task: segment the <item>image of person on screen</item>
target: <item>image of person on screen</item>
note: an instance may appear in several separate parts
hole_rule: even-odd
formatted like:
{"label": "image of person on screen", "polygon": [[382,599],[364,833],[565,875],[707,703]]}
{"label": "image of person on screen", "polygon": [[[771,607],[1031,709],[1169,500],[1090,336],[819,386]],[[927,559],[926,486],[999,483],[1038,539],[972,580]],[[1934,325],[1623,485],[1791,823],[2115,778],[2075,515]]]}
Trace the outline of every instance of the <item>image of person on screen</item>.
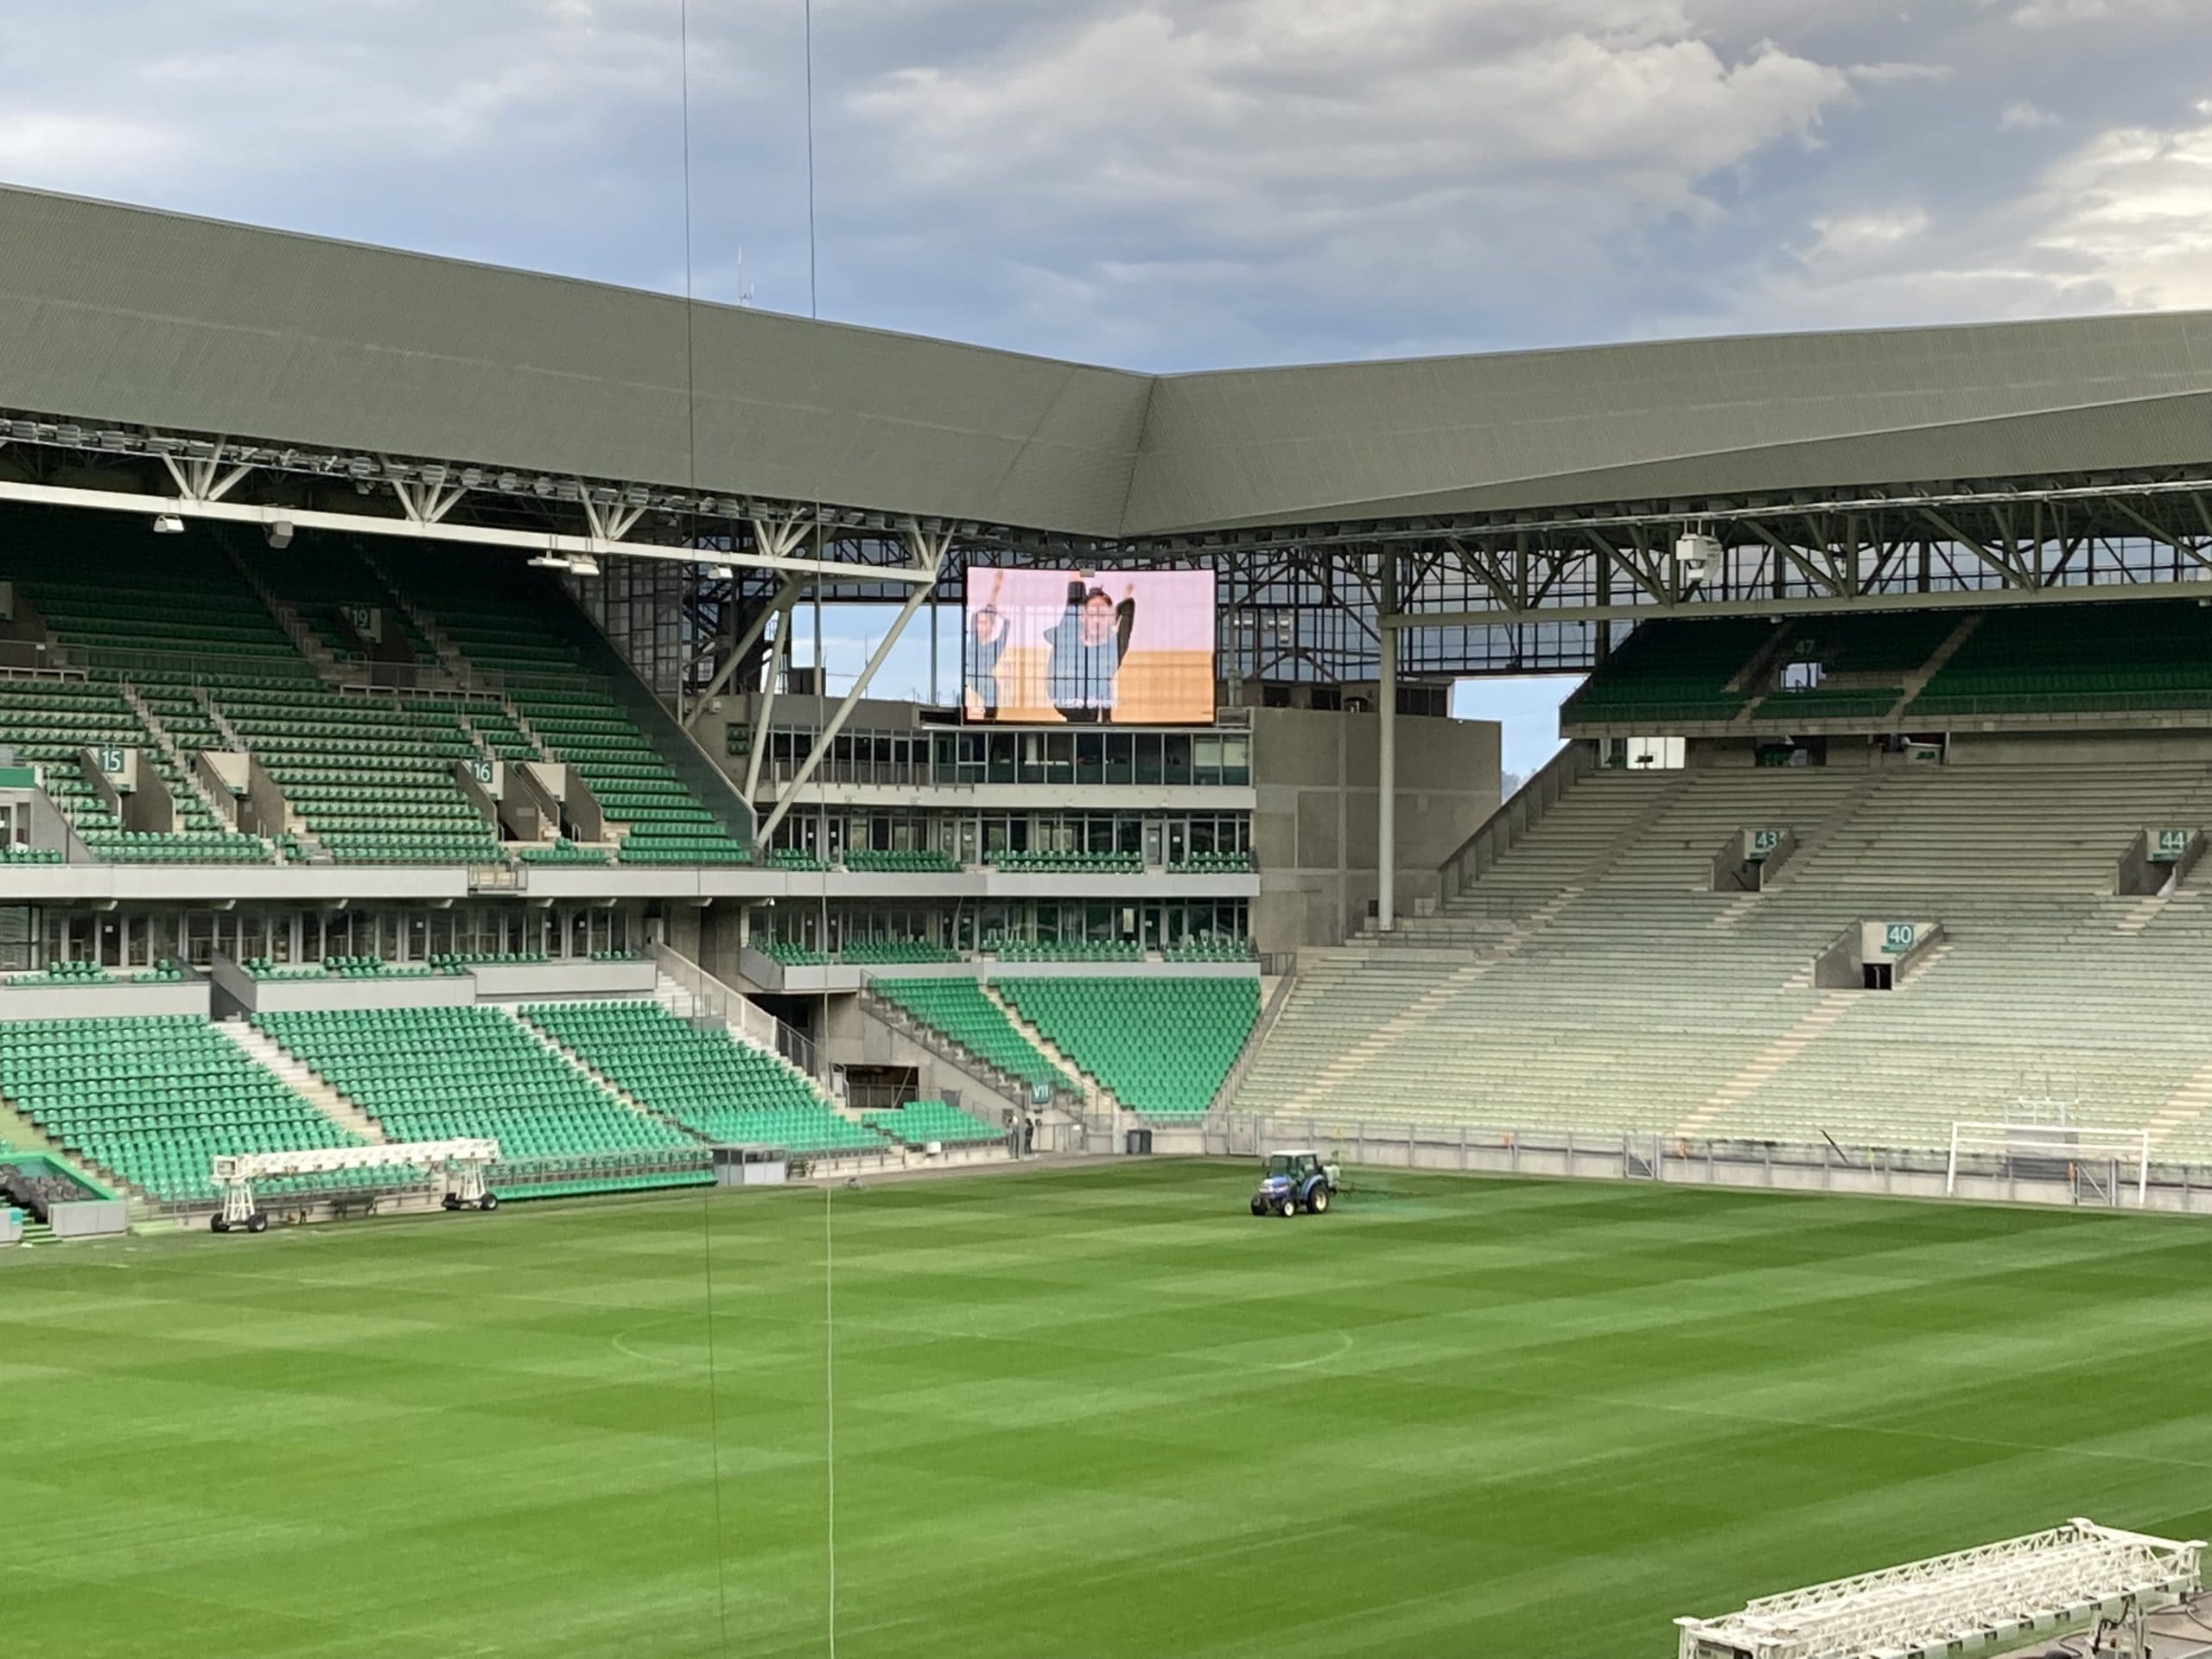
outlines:
{"label": "image of person on screen", "polygon": [[1136,614],[1134,582],[1126,586],[1123,599],[1117,606],[1103,588],[1090,586],[1079,576],[1070,582],[1065,612],[1059,624],[1045,631],[1051,647],[1047,677],[1053,707],[1071,723],[1100,723],[1109,719],[1116,704],[1118,674],[1129,647]]}
{"label": "image of person on screen", "polygon": [[966,648],[964,672],[969,717],[989,720],[997,718],[1000,699],[998,666],[1008,642],[1009,625],[996,604],[1005,582],[1005,571],[1001,569],[994,572],[988,601],[971,615]]}

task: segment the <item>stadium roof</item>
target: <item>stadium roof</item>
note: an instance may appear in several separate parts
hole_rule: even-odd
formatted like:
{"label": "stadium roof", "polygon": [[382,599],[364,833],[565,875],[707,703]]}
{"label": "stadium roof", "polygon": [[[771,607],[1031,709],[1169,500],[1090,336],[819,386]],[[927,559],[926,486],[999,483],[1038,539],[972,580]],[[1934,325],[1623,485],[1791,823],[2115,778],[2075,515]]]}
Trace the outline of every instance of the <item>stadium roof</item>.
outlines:
{"label": "stadium roof", "polygon": [[708,303],[620,288],[0,187],[0,407],[92,421],[944,518],[1107,540],[1166,537],[1217,530],[2202,463],[2212,451],[2212,312],[1732,339],[1155,377]]}

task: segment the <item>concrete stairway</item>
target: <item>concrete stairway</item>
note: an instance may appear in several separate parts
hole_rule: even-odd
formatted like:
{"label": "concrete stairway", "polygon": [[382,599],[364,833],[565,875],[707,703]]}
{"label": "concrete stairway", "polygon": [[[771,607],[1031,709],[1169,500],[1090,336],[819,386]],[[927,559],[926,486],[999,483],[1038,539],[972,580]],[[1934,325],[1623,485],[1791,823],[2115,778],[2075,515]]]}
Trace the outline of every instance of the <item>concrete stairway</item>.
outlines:
{"label": "concrete stairway", "polygon": [[664,1124],[666,1120],[590,1065],[583,1058],[522,1017],[518,1010],[510,1004],[495,1005],[527,1038],[638,1116]]}
{"label": "concrete stairway", "polygon": [[1488,960],[1456,968],[1438,983],[1317,1073],[1306,1088],[1283,1103],[1281,1110],[1287,1116],[1298,1116],[1329,1096],[1330,1091],[1447,1003],[1462,989],[1495,965]]}
{"label": "concrete stairway", "polygon": [[321,1078],[314,1070],[243,1019],[215,1021],[215,1029],[335,1123],[363,1141],[381,1143],[388,1139],[380,1124],[356,1103]]}
{"label": "concrete stairway", "polygon": [[205,687],[196,687],[194,693],[197,701],[208,715],[211,722],[223,737],[227,747],[235,752],[245,753],[250,748]]}
{"label": "concrete stairway", "polygon": [[[136,712],[157,747],[190,791],[218,823],[235,830],[238,809],[235,802],[219,798],[210,791],[162,723],[156,712],[129,682],[118,682],[118,690]],[[273,854],[273,849],[265,838],[258,838]]]}
{"label": "concrete stairway", "polygon": [[1001,995],[987,980],[977,982],[984,999],[998,1007],[1018,1033],[1046,1059],[1083,1086],[1087,1104],[1095,1111],[1121,1112],[1124,1109],[1112,1090],[1046,1038],[1043,1033],[1024,1018],[1012,1002]]}
{"label": "concrete stairway", "polygon": [[[739,1022],[716,1014],[690,992],[675,978],[664,971],[657,974],[654,1000],[677,1017],[690,1024],[703,1020],[718,1023],[733,1041],[766,1054],[828,1105],[842,1109],[821,1087],[817,1080],[782,1052],[748,1033]],[[724,987],[725,1001],[733,1005],[744,1001],[739,993]]]}
{"label": "concrete stairway", "polygon": [[335,683],[339,677],[337,658],[320,636],[302,620],[295,605],[276,594],[250,561],[241,556],[226,538],[219,538],[226,558],[286,632],[295,646],[326,683]]}
{"label": "concrete stairway", "polygon": [[1984,613],[1975,612],[1967,613],[1920,667],[1905,675],[1901,696],[1885,718],[1889,724],[1902,721],[1906,709],[1980,626]]}
{"label": "concrete stairway", "polygon": [[2212,1060],[2209,1060],[2187,1079],[2146,1122],[2145,1126],[2153,1149],[2184,1124],[2202,1120],[2212,1108]]}
{"label": "concrete stairway", "polygon": [[1844,1016],[1862,993],[1832,991],[1821,994],[1815,1005],[1789,1031],[1770,1044],[1713,1091],[1705,1105],[1676,1125],[1673,1134],[1678,1137],[1694,1137],[1719,1116],[1751,1097],[1795,1058]]}

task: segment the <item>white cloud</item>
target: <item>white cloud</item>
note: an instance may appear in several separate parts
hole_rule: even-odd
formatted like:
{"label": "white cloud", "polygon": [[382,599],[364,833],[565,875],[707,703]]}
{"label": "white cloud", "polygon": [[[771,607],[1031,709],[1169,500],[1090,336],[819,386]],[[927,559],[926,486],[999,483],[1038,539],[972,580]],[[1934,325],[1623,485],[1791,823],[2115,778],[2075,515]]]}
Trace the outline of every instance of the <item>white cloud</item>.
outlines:
{"label": "white cloud", "polygon": [[1716,223],[1745,167],[1770,148],[1809,142],[1824,114],[1852,96],[1846,73],[1764,41],[1729,53],[1693,33],[1679,16],[1631,0],[1575,0],[1484,8],[1451,0],[1411,0],[1387,10],[1306,0],[1160,0],[1104,10],[984,59],[888,71],[846,94],[840,119],[866,135],[879,170],[855,186],[874,204],[970,214],[1051,265],[1014,285],[1022,302],[1081,318],[1084,350],[1110,340],[1097,327],[1121,290],[1205,308],[1264,286],[1319,303],[1383,305],[1472,281],[1501,294],[1535,279],[1534,263],[1568,266],[1614,257],[1626,242],[1662,222]]}
{"label": "white cloud", "polygon": [[2042,29],[2135,20],[2171,20],[2182,16],[2182,0],[2020,0],[2009,12],[2010,22],[2023,28]]}
{"label": "white cloud", "polygon": [[2052,127],[2062,124],[2060,118],[2050,111],[2030,101],[2020,100],[2007,104],[2000,114],[1998,124],[2001,132]]}
{"label": "white cloud", "polygon": [[2049,226],[2036,239],[2040,249],[2076,264],[2112,293],[2118,304],[2133,308],[2212,307],[2212,108],[2200,105],[2198,124],[2177,130],[2122,129],[2096,137],[2050,170],[2034,203],[2050,213]]}
{"label": "white cloud", "polygon": [[1917,83],[1940,83],[1953,79],[1956,71],[1949,65],[1906,61],[1885,61],[1852,65],[1846,73],[1853,82],[1874,86]]}
{"label": "white cloud", "polygon": [[1807,265],[1861,264],[1872,258],[1887,257],[1928,231],[1930,218],[1923,209],[1914,207],[1815,219],[1812,223],[1814,237],[1799,257]]}
{"label": "white cloud", "polygon": [[2127,128],[2099,134],[2063,156],[2011,194],[1969,215],[1937,215],[1917,205],[1871,208],[1813,220],[1808,235],[1735,289],[1722,308],[1735,327],[1822,327],[2079,314],[2095,311],[2212,307],[2212,103],[2190,124],[2171,129]]}

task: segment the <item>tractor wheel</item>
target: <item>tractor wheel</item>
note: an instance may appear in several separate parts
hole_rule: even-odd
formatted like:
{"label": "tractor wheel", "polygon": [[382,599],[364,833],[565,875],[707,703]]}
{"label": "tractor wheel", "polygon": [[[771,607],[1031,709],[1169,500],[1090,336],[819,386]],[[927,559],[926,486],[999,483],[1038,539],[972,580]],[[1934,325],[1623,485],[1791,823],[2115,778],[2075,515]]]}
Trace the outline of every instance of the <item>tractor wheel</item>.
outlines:
{"label": "tractor wheel", "polygon": [[1287,1192],[1281,1200],[1278,1213],[1283,1218],[1294,1218],[1298,1213],[1298,1200],[1294,1191]]}
{"label": "tractor wheel", "polygon": [[220,1214],[211,1216],[209,1222],[210,1230],[217,1234],[226,1234],[230,1231],[230,1224]]}
{"label": "tractor wheel", "polygon": [[441,1201],[442,1208],[448,1212],[456,1212],[462,1207],[461,1201],[458,1194],[449,1192],[444,1195]]}
{"label": "tractor wheel", "polygon": [[498,1209],[499,1201],[496,1195],[488,1192],[479,1201],[478,1207],[481,1211],[488,1212]]}
{"label": "tractor wheel", "polygon": [[1325,1214],[1330,1208],[1331,1192],[1325,1185],[1316,1185],[1308,1199],[1308,1206],[1310,1212],[1317,1216]]}
{"label": "tractor wheel", "polygon": [[266,1231],[269,1219],[266,1212],[257,1212],[246,1222],[246,1228],[249,1233],[258,1235]]}
{"label": "tractor wheel", "polygon": [[1256,1198],[1249,1205],[1251,1215],[1256,1217],[1263,1216],[1265,1212],[1263,1205]]}

